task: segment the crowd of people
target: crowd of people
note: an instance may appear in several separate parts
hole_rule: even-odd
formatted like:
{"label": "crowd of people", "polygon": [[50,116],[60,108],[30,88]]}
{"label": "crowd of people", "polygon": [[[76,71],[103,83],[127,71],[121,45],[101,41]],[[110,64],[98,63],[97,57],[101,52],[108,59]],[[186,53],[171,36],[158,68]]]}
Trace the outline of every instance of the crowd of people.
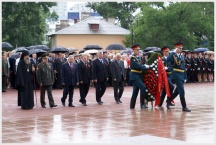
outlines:
{"label": "crowd of people", "polygon": [[[133,54],[126,53],[122,54],[118,53],[114,54],[105,51],[99,50],[97,54],[93,56],[89,54],[77,54],[71,55],[67,53],[44,53],[39,57],[35,54],[30,55],[28,51],[20,52],[20,56],[16,59],[10,56],[13,54],[10,52],[2,52],[2,92],[6,92],[8,87],[18,90],[18,105],[23,109],[32,109],[34,106],[34,96],[33,91],[39,89],[40,91],[40,102],[42,108],[46,108],[45,97],[45,91],[47,90],[48,94],[49,104],[50,107],[57,107],[54,101],[52,91],[54,89],[63,89],[63,92],[61,100],[63,106],[66,106],[65,102],[69,93],[68,106],[71,107],[75,107],[73,104],[73,97],[74,89],[77,88],[80,90],[80,98],[79,102],[84,106],[87,106],[87,95],[90,87],[95,87],[96,91],[96,101],[99,105],[103,105],[102,97],[106,91],[106,87],[113,87],[114,93],[114,99],[117,104],[122,103],[121,98],[126,85],[130,86],[137,84],[136,92],[132,96],[130,107],[132,109],[134,108],[139,88],[143,91],[141,82],[136,82],[137,78],[130,74],[131,72],[136,74],[136,63],[137,58]],[[181,51],[186,67],[187,80],[186,83],[205,82],[210,82],[214,81],[214,54],[210,54],[201,52],[186,51],[188,52]],[[139,60],[139,64],[146,67],[142,69],[148,69],[146,63],[151,55],[138,52]],[[141,100],[142,100],[141,108],[147,108],[143,101],[144,95]],[[168,108],[173,104],[168,100]],[[135,57],[136,58],[135,63],[133,62]],[[175,93],[179,95],[179,92]]]}

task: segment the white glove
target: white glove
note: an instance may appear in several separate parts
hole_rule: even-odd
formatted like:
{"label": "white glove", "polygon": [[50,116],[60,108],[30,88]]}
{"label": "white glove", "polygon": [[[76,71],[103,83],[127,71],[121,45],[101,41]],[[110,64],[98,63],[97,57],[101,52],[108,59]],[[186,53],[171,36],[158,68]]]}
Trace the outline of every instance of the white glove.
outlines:
{"label": "white glove", "polygon": [[176,54],[177,49],[176,47],[173,52],[175,52]]}
{"label": "white glove", "polygon": [[186,83],[187,80],[185,78],[184,82]]}
{"label": "white glove", "polygon": [[169,67],[165,67],[165,70],[169,69],[167,68]]}
{"label": "white glove", "polygon": [[145,66],[148,70],[149,66],[149,65],[145,65]]}

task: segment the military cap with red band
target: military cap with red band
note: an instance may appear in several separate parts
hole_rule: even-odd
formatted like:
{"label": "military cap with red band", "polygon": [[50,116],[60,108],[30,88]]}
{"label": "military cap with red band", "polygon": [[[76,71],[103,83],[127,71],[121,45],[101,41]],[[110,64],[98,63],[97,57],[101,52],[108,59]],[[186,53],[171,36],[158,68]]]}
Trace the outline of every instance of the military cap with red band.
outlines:
{"label": "military cap with red band", "polygon": [[161,49],[162,53],[164,51],[170,51],[169,47],[167,46],[166,46],[162,48]]}
{"label": "military cap with red band", "polygon": [[176,46],[182,47],[183,45],[183,43],[182,42],[178,42],[173,45]]}
{"label": "military cap with red band", "polygon": [[134,49],[140,49],[140,44],[135,44],[135,45],[130,48]]}

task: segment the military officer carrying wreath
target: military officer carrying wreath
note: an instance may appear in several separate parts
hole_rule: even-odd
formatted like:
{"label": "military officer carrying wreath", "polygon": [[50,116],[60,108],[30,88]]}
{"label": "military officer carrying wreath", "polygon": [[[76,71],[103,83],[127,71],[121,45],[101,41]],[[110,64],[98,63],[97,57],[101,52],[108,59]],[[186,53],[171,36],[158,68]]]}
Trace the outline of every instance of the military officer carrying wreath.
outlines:
{"label": "military officer carrying wreath", "polygon": [[180,99],[182,106],[182,110],[186,112],[190,112],[191,110],[188,109],[186,103],[185,99],[184,82],[186,82],[187,78],[187,76],[185,70],[186,70],[185,65],[184,58],[181,54],[183,46],[183,44],[179,42],[175,44],[175,48],[173,52],[167,57],[167,61],[170,62],[173,67],[171,78],[174,84],[176,84],[176,88],[170,98],[167,99],[167,109],[170,109],[170,105],[172,100],[176,98],[178,94],[180,95]]}
{"label": "military officer carrying wreath", "polygon": [[51,108],[54,107],[58,106],[56,105],[55,104],[53,99],[52,90],[52,86],[54,82],[54,71],[51,63],[48,62],[48,56],[50,56],[46,53],[45,53],[41,55],[42,59],[42,62],[39,64],[38,65],[36,74],[38,83],[39,83],[40,87],[40,91],[41,95],[40,100],[42,108],[46,108],[45,97],[45,90],[47,90],[48,94],[49,104]]}
{"label": "military officer carrying wreath", "polygon": [[148,107],[144,104],[145,96],[145,92],[146,88],[142,80],[141,81],[141,76],[142,70],[148,69],[150,67],[147,65],[141,65],[141,60],[139,56],[140,45],[139,44],[135,44],[137,45],[132,46],[133,54],[130,60],[130,66],[131,70],[130,75],[130,80],[132,81],[133,85],[133,91],[130,103],[130,109],[134,109],[136,103],[136,99],[140,88],[140,105],[141,109],[145,109]]}

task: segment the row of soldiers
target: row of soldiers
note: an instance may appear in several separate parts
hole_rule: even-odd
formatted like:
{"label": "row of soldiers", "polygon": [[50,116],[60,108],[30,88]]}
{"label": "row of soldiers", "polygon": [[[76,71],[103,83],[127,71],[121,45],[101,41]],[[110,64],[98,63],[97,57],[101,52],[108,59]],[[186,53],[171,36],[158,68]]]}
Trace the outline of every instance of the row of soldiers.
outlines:
{"label": "row of soldiers", "polygon": [[197,82],[201,83],[202,82],[210,82],[214,81],[214,55],[213,53],[207,54],[209,53],[197,52],[199,53],[195,52],[188,51],[185,55],[186,70],[187,76],[187,83],[192,83]]}

